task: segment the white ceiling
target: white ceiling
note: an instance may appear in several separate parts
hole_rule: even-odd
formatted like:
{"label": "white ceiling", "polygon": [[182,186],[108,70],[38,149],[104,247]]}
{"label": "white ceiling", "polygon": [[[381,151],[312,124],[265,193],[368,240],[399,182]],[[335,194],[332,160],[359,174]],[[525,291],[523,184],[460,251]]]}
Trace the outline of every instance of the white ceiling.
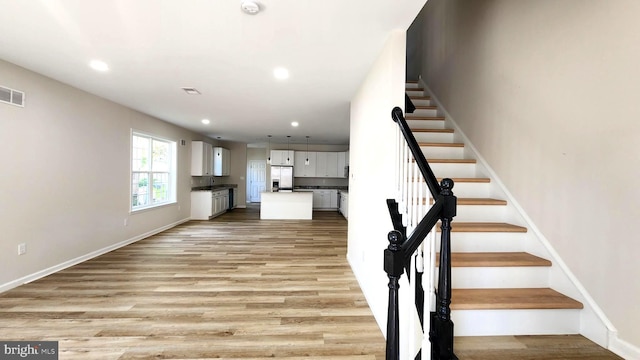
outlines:
{"label": "white ceiling", "polygon": [[[211,137],[244,142],[264,142],[270,133],[277,141],[291,134],[293,142],[303,142],[306,135],[311,136],[311,142],[319,144],[348,144],[349,102],[356,92],[392,30],[408,28],[426,0],[260,0],[261,13],[251,16],[240,11],[241,0],[0,0],[0,58],[110,100]],[[111,69],[105,73],[99,73],[89,68],[87,63],[93,59],[104,60]],[[275,80],[271,71],[278,66],[288,67],[291,77],[285,81]],[[202,93],[198,96],[187,95],[181,87],[194,87]],[[208,126],[200,122],[204,117],[212,120]],[[292,120],[301,123],[297,129],[290,126]]]}

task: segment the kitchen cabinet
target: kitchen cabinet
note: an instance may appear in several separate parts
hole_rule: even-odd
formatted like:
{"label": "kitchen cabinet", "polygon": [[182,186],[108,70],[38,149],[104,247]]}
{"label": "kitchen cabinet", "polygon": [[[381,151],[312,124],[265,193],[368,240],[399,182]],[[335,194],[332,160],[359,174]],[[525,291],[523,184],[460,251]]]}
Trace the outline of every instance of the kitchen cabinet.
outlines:
{"label": "kitchen cabinet", "polygon": [[271,150],[270,157],[271,155],[271,165],[277,165],[294,166],[295,155],[293,150]]}
{"label": "kitchen cabinet", "polygon": [[213,209],[213,216],[216,216],[227,211],[229,207],[229,191],[226,189],[219,191],[214,191],[212,195]]}
{"label": "kitchen cabinet", "polygon": [[345,178],[346,176],[346,167],[347,163],[346,162],[346,152],[338,152],[337,155],[337,177],[341,178]]}
{"label": "kitchen cabinet", "polygon": [[192,141],[191,174],[193,176],[211,176],[213,168],[212,163],[212,145],[208,143],[201,141]]}
{"label": "kitchen cabinet", "polygon": [[228,210],[229,193],[227,188],[226,190],[212,191],[191,191],[191,219],[196,220],[208,220],[221,214]]}
{"label": "kitchen cabinet", "polygon": [[337,153],[333,152],[318,152],[316,162],[317,160],[316,173],[316,177],[337,177]]}
{"label": "kitchen cabinet", "polygon": [[348,192],[340,192],[340,202],[339,207],[340,213],[346,218],[344,219],[348,219]]}
{"label": "kitchen cabinet", "polygon": [[[295,160],[294,173],[294,177],[316,177],[316,162],[317,154],[316,152],[296,151],[294,155]],[[309,165],[306,165],[306,159],[309,159]]]}
{"label": "kitchen cabinet", "polygon": [[346,152],[316,152],[316,177],[345,178],[346,176],[345,168],[347,164],[346,159]]}
{"label": "kitchen cabinet", "polygon": [[230,176],[230,150],[220,147],[213,147],[213,176]]}
{"label": "kitchen cabinet", "polygon": [[334,210],[338,208],[337,197],[337,190],[333,189],[318,189],[313,191],[313,209],[332,209]]}

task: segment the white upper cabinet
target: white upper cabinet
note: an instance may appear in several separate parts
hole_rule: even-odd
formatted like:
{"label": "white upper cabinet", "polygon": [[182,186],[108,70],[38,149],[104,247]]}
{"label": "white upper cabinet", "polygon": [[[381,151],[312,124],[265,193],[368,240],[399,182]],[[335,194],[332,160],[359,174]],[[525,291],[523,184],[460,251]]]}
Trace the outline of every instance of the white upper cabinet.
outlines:
{"label": "white upper cabinet", "polygon": [[230,150],[220,147],[213,147],[213,176],[230,176]]}
{"label": "white upper cabinet", "polygon": [[293,150],[271,150],[271,165],[275,165],[294,166],[294,158],[295,158]]}
{"label": "white upper cabinet", "polygon": [[319,152],[315,155],[317,155],[316,164],[316,176],[319,177],[325,177],[327,173],[327,153],[325,152]]}
{"label": "white upper cabinet", "polygon": [[339,164],[339,154],[343,154],[341,157],[344,159],[344,153],[332,152],[318,152],[317,155],[316,177],[329,177],[333,178],[344,177],[344,164],[342,166],[342,170],[338,171]]}
{"label": "white upper cabinet", "polygon": [[208,143],[201,141],[192,141],[191,176],[212,176],[212,145]]}
{"label": "white upper cabinet", "polygon": [[346,159],[347,153],[345,152],[341,152],[337,153],[337,177],[342,178],[346,177],[346,165],[347,167]]}
{"label": "white upper cabinet", "polygon": [[[294,173],[294,177],[316,177],[316,152],[296,151],[294,156],[295,160]],[[309,160],[309,164],[307,166],[306,162],[307,158]]]}

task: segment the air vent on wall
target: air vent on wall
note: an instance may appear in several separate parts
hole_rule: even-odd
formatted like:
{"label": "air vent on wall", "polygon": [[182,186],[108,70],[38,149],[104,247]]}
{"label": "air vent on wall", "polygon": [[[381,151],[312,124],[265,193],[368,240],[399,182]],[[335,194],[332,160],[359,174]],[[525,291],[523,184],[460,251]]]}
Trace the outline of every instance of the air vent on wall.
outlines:
{"label": "air vent on wall", "polygon": [[2,102],[22,107],[24,107],[24,100],[25,96],[24,92],[12,89],[0,85],[0,102]]}

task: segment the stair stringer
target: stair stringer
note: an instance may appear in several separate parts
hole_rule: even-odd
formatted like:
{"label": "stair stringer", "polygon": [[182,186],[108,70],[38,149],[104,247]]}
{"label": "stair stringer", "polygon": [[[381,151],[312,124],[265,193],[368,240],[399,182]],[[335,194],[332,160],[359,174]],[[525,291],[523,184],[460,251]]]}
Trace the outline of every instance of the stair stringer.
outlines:
{"label": "stair stringer", "polygon": [[[601,346],[610,349],[617,339],[617,330],[578,279],[572,272],[551,244],[520,205],[488,163],[482,156],[435,95],[420,76],[419,84],[431,98],[431,103],[437,106],[440,115],[445,117],[445,127],[454,128],[454,141],[465,143],[465,157],[476,159],[476,171],[477,175],[491,178],[491,188],[490,193],[492,197],[502,198],[508,201],[508,211],[512,211],[513,222],[529,228],[524,244],[526,251],[551,261],[552,265],[549,271],[549,287],[567,295],[581,302],[585,307],[579,311],[579,330],[580,334]],[[455,195],[455,185],[453,190]]]}

